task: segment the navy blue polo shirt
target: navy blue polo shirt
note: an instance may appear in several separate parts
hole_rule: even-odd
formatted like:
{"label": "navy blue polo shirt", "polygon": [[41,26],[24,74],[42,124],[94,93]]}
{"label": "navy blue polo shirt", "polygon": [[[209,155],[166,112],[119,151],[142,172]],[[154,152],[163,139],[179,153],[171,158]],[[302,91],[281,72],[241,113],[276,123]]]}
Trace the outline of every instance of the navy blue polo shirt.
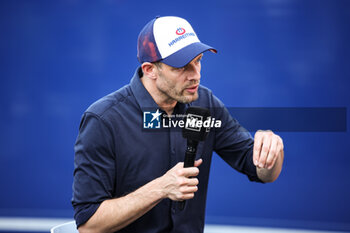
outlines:
{"label": "navy blue polo shirt", "polygon": [[[134,191],[145,184],[163,175],[179,162],[183,162],[186,146],[186,140],[182,137],[181,130],[171,127],[164,129],[143,129],[143,113],[151,109],[155,110],[159,108],[141,82],[142,70],[138,68],[130,83],[117,91],[106,96],[91,105],[83,114],[75,147],[75,164],[72,202],[75,213],[74,217],[78,226],[86,222],[95,212],[101,203],[105,200],[120,197]],[[177,103],[173,115],[184,114],[188,106],[199,106],[209,108],[213,117],[222,122],[221,127],[212,129],[204,142],[199,142],[196,159],[202,158],[203,162],[200,168],[198,189],[193,199],[187,201],[184,210],[180,211],[177,203],[166,198],[144,215],[118,232],[143,232],[147,233],[170,232],[197,232],[203,232],[208,181],[212,154],[213,150],[232,167],[241,173],[246,174],[251,181],[261,182],[257,176],[256,169],[252,160],[253,140],[250,134],[233,119],[221,101],[213,95],[209,89],[200,86],[198,90],[199,99],[189,104]]]}

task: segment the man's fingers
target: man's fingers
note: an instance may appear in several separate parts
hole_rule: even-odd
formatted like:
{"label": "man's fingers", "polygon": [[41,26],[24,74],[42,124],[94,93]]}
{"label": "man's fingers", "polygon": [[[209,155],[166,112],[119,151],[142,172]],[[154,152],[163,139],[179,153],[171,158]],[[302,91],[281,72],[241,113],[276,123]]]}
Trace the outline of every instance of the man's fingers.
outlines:
{"label": "man's fingers", "polygon": [[193,193],[182,194],[180,198],[179,199],[180,201],[185,200],[192,199],[194,197],[194,193],[192,192]]}
{"label": "man's fingers", "polygon": [[203,161],[200,159],[195,162],[194,167],[188,167],[184,168],[184,163],[180,162],[171,169],[164,175],[162,177],[164,181],[164,187],[167,197],[173,200],[177,201],[190,199],[194,197],[194,193],[198,190],[199,179],[195,177],[199,174],[199,170],[198,166],[200,166]]}
{"label": "man's fingers", "polygon": [[263,136],[260,131],[257,131],[255,135],[254,141],[253,158],[253,162],[255,166],[258,166],[258,164],[260,157],[261,148],[263,140]]}
{"label": "man's fingers", "polygon": [[266,168],[271,169],[273,167],[275,159],[276,156],[277,158],[277,151],[278,141],[277,137],[275,137],[271,140],[271,144],[268,155],[267,156],[265,167]]}
{"label": "man's fingers", "polygon": [[255,135],[254,139],[253,156],[253,162],[255,166],[259,168],[263,168],[272,169],[280,153],[283,152],[283,143],[282,139],[271,131],[270,130],[264,131],[258,130]]}
{"label": "man's fingers", "polygon": [[177,171],[177,175],[180,176],[188,177],[197,176],[199,173],[199,169],[196,167],[187,167],[189,168],[184,168],[180,169]]}
{"label": "man's fingers", "polygon": [[263,168],[265,167],[265,163],[266,163],[267,156],[269,152],[271,144],[271,137],[269,137],[265,136],[263,140],[263,144],[262,144],[260,156],[259,160],[258,167]]}
{"label": "man's fingers", "polygon": [[277,160],[279,156],[282,149],[282,146],[279,142],[277,145],[276,152],[277,150],[276,154],[277,153],[273,160],[272,164],[269,168],[268,166],[268,169],[272,169],[274,167]]}
{"label": "man's fingers", "polygon": [[188,181],[187,185],[190,186],[195,186],[199,184],[199,180],[196,178],[189,178]]}
{"label": "man's fingers", "polygon": [[181,193],[185,194],[197,192],[198,191],[198,187],[196,186],[185,186],[183,187],[182,187],[179,189]]}

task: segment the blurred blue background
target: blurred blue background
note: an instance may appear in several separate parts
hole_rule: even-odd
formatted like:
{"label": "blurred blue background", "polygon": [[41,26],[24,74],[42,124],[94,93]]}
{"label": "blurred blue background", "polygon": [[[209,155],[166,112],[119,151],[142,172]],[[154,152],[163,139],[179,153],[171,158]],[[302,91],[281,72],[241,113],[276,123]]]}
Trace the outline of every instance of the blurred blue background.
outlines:
{"label": "blurred blue background", "polygon": [[[55,1],[0,1],[0,100],[1,104],[0,127],[0,216],[72,218],[73,212],[70,204],[74,154],[73,147],[82,113],[94,101],[128,83],[138,65],[136,57],[136,44],[138,33],[147,22],[156,16],[175,15],[187,19],[192,25],[202,41],[218,49],[218,55],[205,54],[202,65],[202,84],[207,86],[229,107],[350,107],[350,1],[332,0],[265,0],[251,1],[241,0],[193,1],[128,1],[124,0],[84,1],[75,0]],[[231,169],[218,156],[214,155],[210,178],[206,223],[300,228],[350,231],[350,135],[347,129],[343,132],[278,132],[285,142],[285,162],[281,176],[275,183],[264,185],[249,182],[247,178]]]}

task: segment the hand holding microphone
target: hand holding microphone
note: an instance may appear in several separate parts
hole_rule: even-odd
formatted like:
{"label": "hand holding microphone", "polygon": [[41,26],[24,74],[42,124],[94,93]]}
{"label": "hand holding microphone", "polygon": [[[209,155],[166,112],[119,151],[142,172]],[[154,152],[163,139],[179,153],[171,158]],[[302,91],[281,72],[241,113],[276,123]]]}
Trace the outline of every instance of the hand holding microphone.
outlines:
{"label": "hand holding microphone", "polygon": [[204,141],[210,129],[209,127],[205,127],[204,121],[211,121],[209,109],[197,107],[189,107],[186,112],[185,126],[182,131],[183,137],[187,139],[187,145],[184,160],[184,162],[180,162],[168,171],[161,179],[162,189],[166,197],[174,201],[179,201],[178,206],[180,210],[183,210],[185,205],[185,200],[192,199],[195,193],[198,189],[197,184],[198,186],[199,181],[196,177],[199,173],[198,167],[202,163],[202,159],[195,161],[196,154],[199,141]]}
{"label": "hand holding microphone", "polygon": [[193,167],[184,168],[184,164],[182,161],[169,170],[163,177],[163,189],[166,193],[166,197],[174,201],[186,200],[194,198],[194,193],[198,190],[197,186],[199,182],[196,177],[199,173],[198,167],[202,163],[202,159],[196,160]]}
{"label": "hand holding microphone", "polygon": [[[211,116],[209,110],[205,108],[197,107],[189,107],[186,112],[186,117],[185,126],[182,132],[183,137],[187,139],[187,145],[185,154],[184,165],[185,168],[194,166],[198,143],[200,141],[204,141],[210,131],[210,127],[204,127],[204,121],[211,121]],[[183,210],[185,205],[185,201],[181,201],[179,205],[179,210]]]}

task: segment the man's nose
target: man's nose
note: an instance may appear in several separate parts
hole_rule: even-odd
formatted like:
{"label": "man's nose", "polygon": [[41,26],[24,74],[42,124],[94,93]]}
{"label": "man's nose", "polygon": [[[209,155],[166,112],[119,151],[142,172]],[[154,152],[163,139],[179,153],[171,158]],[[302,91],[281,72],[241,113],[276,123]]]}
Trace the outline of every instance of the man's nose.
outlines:
{"label": "man's nose", "polygon": [[188,73],[187,78],[189,80],[199,80],[200,78],[200,64],[192,62],[190,64],[189,62],[187,69],[188,69]]}

